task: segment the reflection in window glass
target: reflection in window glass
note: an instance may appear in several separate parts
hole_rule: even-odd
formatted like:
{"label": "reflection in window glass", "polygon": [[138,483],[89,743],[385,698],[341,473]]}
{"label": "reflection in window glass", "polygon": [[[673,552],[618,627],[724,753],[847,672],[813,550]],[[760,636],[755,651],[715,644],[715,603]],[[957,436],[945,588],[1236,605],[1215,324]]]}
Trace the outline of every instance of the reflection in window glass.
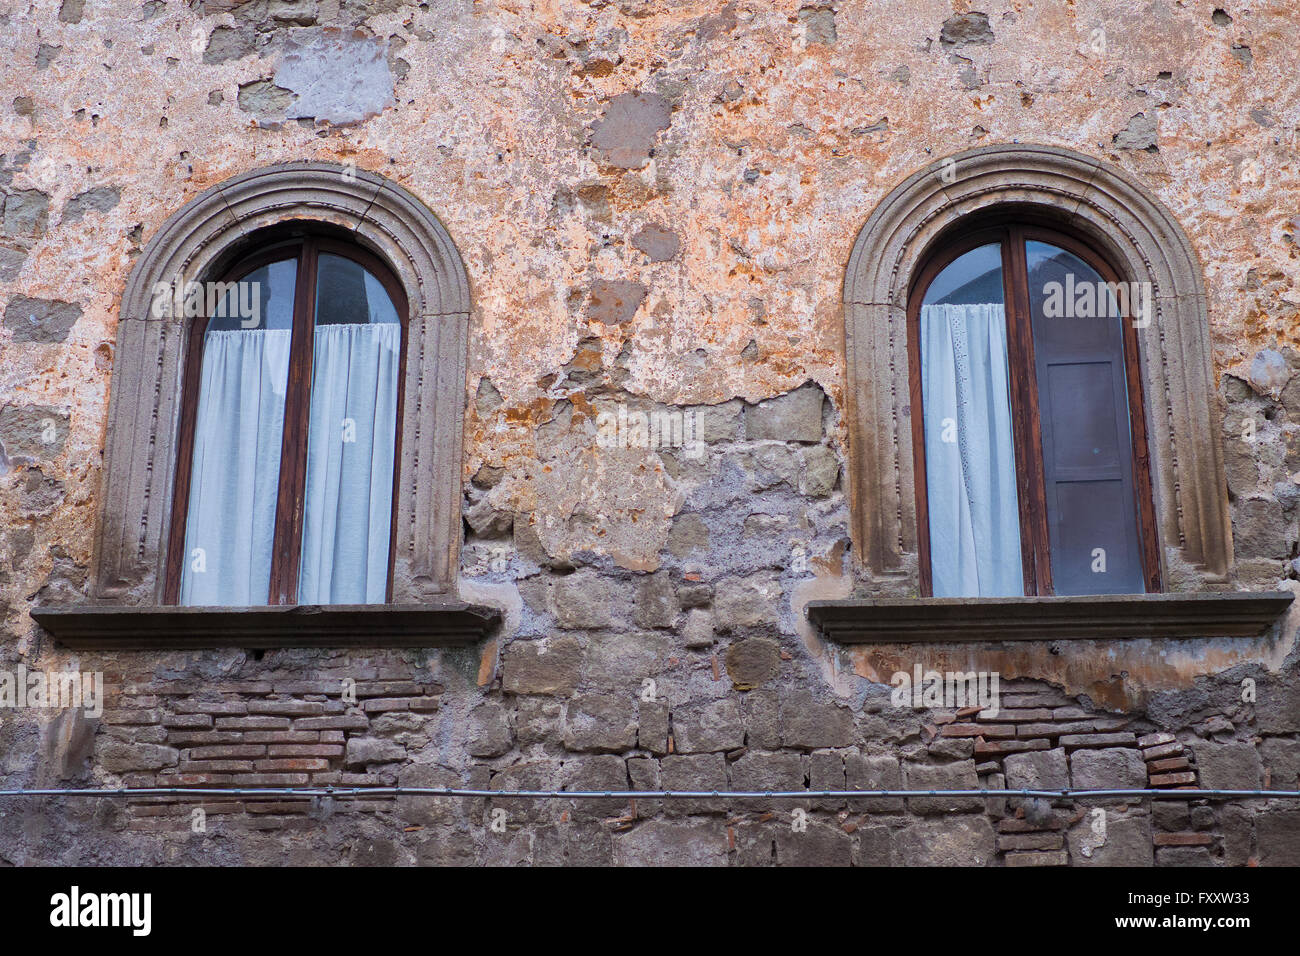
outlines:
{"label": "reflection in window glass", "polygon": [[296,260],[290,259],[259,267],[224,289],[215,283],[210,284],[207,294],[215,299],[216,307],[208,310],[208,332],[259,329],[291,330],[297,270]]}
{"label": "reflection in window glass", "polygon": [[1070,252],[1044,242],[1028,241],[1026,245],[1053,582],[1056,594],[1142,593],[1145,589],[1139,540],[1121,311],[1133,315],[1142,307],[1140,292],[1130,296],[1130,286],[1109,283],[1089,265]]}
{"label": "reflection in window glass", "polygon": [[316,307],[316,322],[318,326],[340,324],[399,324],[399,319],[392,302],[379,279],[353,260],[329,253],[322,253],[318,260],[318,281]]}

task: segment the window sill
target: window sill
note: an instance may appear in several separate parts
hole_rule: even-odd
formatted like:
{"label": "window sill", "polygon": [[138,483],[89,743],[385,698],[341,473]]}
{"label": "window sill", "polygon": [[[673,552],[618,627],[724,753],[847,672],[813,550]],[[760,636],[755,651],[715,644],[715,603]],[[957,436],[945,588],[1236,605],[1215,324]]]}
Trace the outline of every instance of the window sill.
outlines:
{"label": "window sill", "polygon": [[313,647],[438,647],[471,644],[489,634],[502,619],[498,609],[456,601],[403,605],[298,605],[250,607],[88,606],[34,608],[30,615],[62,645],[74,649],[130,649],[176,650],[222,647],[261,648]]}
{"label": "window sill", "polygon": [[811,601],[806,607],[809,620],[826,640],[848,644],[938,643],[984,641],[1113,640],[1117,639],[1252,637],[1263,635],[1291,605],[1294,596],[1286,592],[1224,592],[1220,593],[1079,596],[1071,597],[875,599]]}

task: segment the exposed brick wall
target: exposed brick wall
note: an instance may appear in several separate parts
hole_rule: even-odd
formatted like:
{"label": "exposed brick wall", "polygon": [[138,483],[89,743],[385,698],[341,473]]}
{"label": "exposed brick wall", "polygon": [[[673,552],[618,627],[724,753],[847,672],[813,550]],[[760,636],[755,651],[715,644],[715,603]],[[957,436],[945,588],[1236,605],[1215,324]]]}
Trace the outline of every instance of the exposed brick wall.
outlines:
{"label": "exposed brick wall", "polygon": [[[94,783],[133,786],[318,785],[613,790],[636,789],[746,790],[1139,788],[1147,784],[1147,766],[1171,752],[1212,751],[1211,762],[1245,787],[1238,765],[1255,768],[1261,785],[1294,788],[1300,745],[1293,734],[1242,741],[1234,724],[1213,719],[1175,734],[1151,731],[1145,717],[1105,713],[1040,682],[1016,681],[1005,688],[996,720],[968,710],[912,711],[878,695],[853,708],[791,689],[736,690],[723,678],[717,697],[678,706],[519,680],[514,693],[385,678],[411,664],[373,662],[357,671],[355,704],[343,702],[346,663],[336,665],[337,678],[283,679],[280,666],[248,662],[239,674],[198,693],[188,681],[121,682],[103,716],[93,766]],[[1297,851],[1291,811],[1253,801],[1150,801],[943,798],[763,800],[546,800],[344,796],[298,800],[135,798],[93,808],[62,803],[70,828],[51,844],[9,843],[13,861],[118,859],[132,851],[156,862],[310,862],[332,853],[352,863],[646,863],[674,861],[739,865],[1205,865],[1285,862]],[[0,826],[19,827],[60,807],[6,806]],[[450,695],[477,698],[472,709],[439,706]],[[195,807],[205,814],[203,833],[193,831]],[[1259,722],[1244,712],[1243,732]],[[301,841],[330,840],[311,851]]]}

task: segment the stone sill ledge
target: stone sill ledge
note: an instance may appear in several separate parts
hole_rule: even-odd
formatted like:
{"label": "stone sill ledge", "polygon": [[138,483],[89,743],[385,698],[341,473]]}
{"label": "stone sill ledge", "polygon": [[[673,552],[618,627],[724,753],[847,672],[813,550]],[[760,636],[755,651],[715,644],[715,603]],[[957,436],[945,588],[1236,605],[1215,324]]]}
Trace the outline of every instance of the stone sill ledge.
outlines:
{"label": "stone sill ledge", "polygon": [[823,600],[808,602],[806,616],[826,640],[847,644],[924,643],[1182,638],[1258,637],[1267,632],[1293,602],[1293,594],[1278,591],[1261,593],[1233,592],[1184,594],[1098,595],[1058,597]]}
{"label": "stone sill ledge", "polygon": [[249,607],[103,606],[47,607],[31,609],[31,616],[62,645],[76,650],[177,650],[220,647],[261,648],[338,647],[439,647],[471,644],[483,638],[499,624],[502,614],[495,608],[455,601],[438,603],[401,605],[280,605]]}

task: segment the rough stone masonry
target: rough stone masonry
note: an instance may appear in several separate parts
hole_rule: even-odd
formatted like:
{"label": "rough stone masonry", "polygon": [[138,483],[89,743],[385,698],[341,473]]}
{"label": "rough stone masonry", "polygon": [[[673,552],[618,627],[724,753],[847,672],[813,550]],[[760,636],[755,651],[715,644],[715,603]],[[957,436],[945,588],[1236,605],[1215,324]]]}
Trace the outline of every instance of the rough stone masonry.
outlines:
{"label": "rough stone masonry", "polygon": [[[733,0],[429,0],[2,0],[0,21],[0,670],[102,671],[107,701],[97,720],[78,709],[0,709],[0,786],[384,785],[594,789],[936,789],[1184,786],[1297,789],[1300,770],[1300,658],[1295,611],[1266,638],[838,648],[815,634],[802,612],[809,600],[871,593],[850,538],[842,285],[851,244],[878,201],[915,170],[968,147],[1017,141],[1065,146],[1112,165],[1151,190],[1188,233],[1203,271],[1235,547],[1235,589],[1300,591],[1300,319],[1295,6],[1289,1],[1151,0],[1035,4],[1014,0]],[[68,652],[32,622],[30,608],[87,601],[119,304],[132,263],[169,216],[208,187],[252,169],[303,159],[355,164],[400,184],[438,214],[463,257],[471,286],[460,594],[505,611],[498,635],[463,649]],[[305,863],[1227,865],[1300,863],[1300,803],[1275,799],[1163,803],[917,798],[883,801],[530,801],[395,798],[102,801],[0,799],[0,863]],[[892,705],[889,675],[915,666],[1002,674],[999,714]],[[704,453],[598,445],[597,413],[617,407],[697,416]]]}

